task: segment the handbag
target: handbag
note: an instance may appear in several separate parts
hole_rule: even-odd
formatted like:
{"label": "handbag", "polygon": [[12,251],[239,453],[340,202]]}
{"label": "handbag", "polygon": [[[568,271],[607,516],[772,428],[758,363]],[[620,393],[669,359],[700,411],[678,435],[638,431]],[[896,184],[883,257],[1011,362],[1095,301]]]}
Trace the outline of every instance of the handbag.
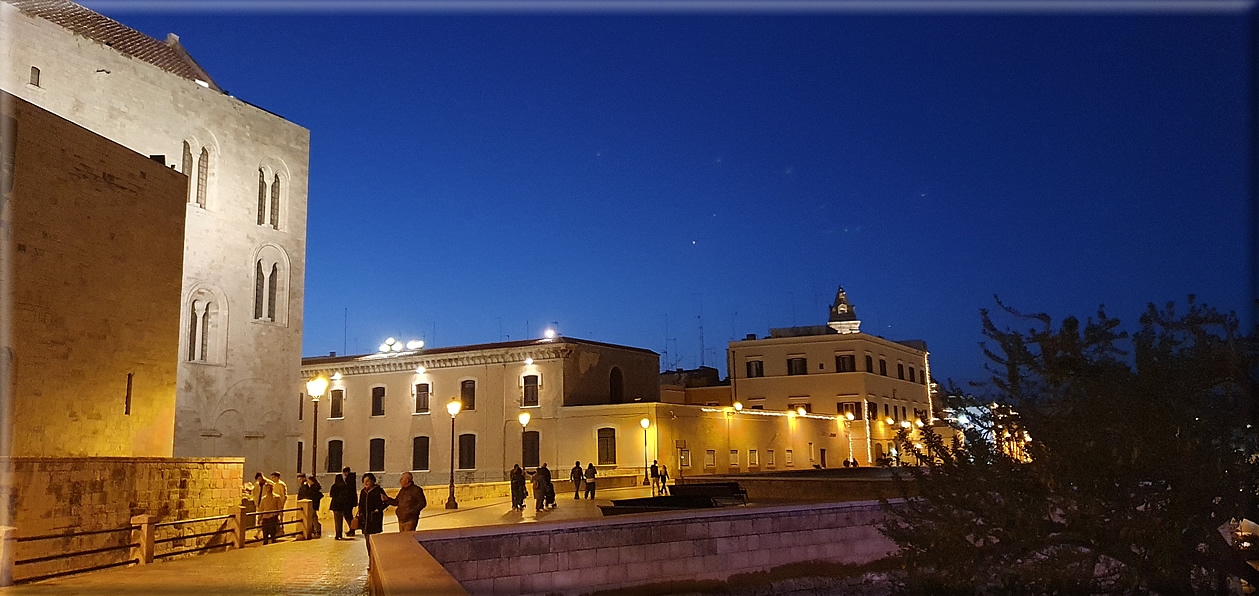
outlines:
{"label": "handbag", "polygon": [[349,525],[349,530],[356,531],[360,529],[360,524],[358,515],[351,518]]}

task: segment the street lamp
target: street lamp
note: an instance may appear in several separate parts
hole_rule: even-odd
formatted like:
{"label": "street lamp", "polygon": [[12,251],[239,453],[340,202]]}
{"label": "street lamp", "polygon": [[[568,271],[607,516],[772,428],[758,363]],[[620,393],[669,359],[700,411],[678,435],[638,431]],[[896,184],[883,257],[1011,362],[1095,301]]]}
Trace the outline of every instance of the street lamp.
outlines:
{"label": "street lamp", "polygon": [[450,446],[450,472],[449,497],[445,507],[447,509],[457,509],[458,505],[455,495],[455,479],[454,475],[455,465],[455,417],[460,412],[462,405],[460,401],[452,399],[447,405],[447,410],[451,417],[451,425],[452,425]]}
{"label": "street lamp", "polygon": [[856,459],[853,455],[852,449],[851,426],[855,416],[852,411],[846,413],[843,419],[844,422],[845,432],[847,439],[849,459],[856,461]]}
{"label": "street lamp", "polygon": [[316,376],[307,381],[306,385],[308,393],[312,399],[314,415],[313,422],[312,453],[312,470],[311,477],[315,478],[318,468],[318,460],[317,456],[318,446],[318,407],[320,399],[327,388],[329,383],[327,379],[321,376]]}
{"label": "street lamp", "polygon": [[521,412],[518,417],[518,420],[522,427],[522,466],[527,466],[527,455],[524,451],[525,447],[525,438],[526,428],[531,418],[530,412]]}
{"label": "street lamp", "polygon": [[643,429],[644,433],[643,435],[644,439],[643,443],[644,445],[643,453],[644,457],[644,480],[643,485],[645,486],[650,484],[648,476],[648,466],[647,462],[648,458],[647,443],[647,430],[650,425],[650,421],[647,417],[640,420],[640,424]]}

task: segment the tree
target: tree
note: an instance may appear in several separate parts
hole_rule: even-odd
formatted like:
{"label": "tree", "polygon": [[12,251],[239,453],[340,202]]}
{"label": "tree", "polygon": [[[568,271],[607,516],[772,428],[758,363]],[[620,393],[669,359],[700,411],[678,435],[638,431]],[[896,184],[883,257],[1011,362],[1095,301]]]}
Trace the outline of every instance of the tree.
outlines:
{"label": "tree", "polygon": [[1083,324],[1069,316],[1055,326],[1047,314],[1024,315],[999,303],[1001,315],[1037,324],[1026,332],[998,327],[987,310],[981,312],[991,380],[980,386],[986,399],[971,398],[961,410],[958,438],[948,442],[928,426],[922,440],[927,466],[912,469],[898,481],[905,500],[888,506],[890,514],[881,530],[900,546],[908,574],[901,588],[908,593],[1014,593],[1173,594],[1226,592],[1230,575],[1259,584],[1259,576],[1226,541],[1219,528],[1232,520],[1259,518],[1255,505],[1258,444],[1253,407],[1257,395],[1251,378],[1256,338],[1241,336],[1237,318],[1200,304],[1190,295],[1186,314],[1149,305],[1131,337],[1101,309]]}

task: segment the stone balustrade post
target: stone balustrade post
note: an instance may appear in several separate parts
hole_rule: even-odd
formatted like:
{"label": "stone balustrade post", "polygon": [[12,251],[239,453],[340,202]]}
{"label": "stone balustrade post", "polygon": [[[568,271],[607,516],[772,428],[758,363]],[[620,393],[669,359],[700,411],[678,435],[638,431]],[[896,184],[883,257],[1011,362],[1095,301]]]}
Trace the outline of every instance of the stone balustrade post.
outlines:
{"label": "stone balustrade post", "polygon": [[9,586],[13,585],[13,570],[15,558],[15,553],[17,545],[17,528],[8,526],[0,526],[0,586]]}
{"label": "stone balustrade post", "polygon": [[155,522],[155,516],[144,514],[131,517],[132,533],[132,543],[137,545],[132,548],[132,557],[141,565],[151,564],[154,560]]}
{"label": "stone balustrade post", "polygon": [[307,540],[312,539],[315,520],[315,513],[313,509],[313,501],[307,499],[303,499],[298,501],[301,530],[300,539]]}
{"label": "stone balustrade post", "polygon": [[246,529],[246,512],[244,506],[237,506],[232,518],[233,522],[232,535],[232,539],[233,547],[239,549],[245,547]]}

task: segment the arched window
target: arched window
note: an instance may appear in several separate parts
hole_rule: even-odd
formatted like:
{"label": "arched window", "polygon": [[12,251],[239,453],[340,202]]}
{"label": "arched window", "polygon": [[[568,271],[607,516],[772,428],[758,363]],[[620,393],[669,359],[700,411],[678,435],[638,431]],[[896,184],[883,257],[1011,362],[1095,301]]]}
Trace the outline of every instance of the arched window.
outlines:
{"label": "arched window", "polygon": [[259,250],[255,258],[254,319],[282,324],[286,322],[288,278],[288,261],[282,250],[274,245],[266,245]]}
{"label": "arched window", "polygon": [[385,472],[385,439],[381,438],[374,438],[370,440],[369,453],[369,471],[374,472]]}
{"label": "arched window", "polygon": [[197,175],[196,204],[203,209],[206,207],[206,196],[208,180],[208,175],[210,166],[208,149],[203,147],[198,160]]}
{"label": "arched window", "polygon": [[412,470],[417,471],[425,471],[429,470],[429,437],[425,436],[418,436],[413,438],[413,457]]}
{"label": "arched window", "polygon": [[458,469],[463,470],[470,470],[476,468],[476,436],[473,434],[463,434],[458,437]]}
{"label": "arched window", "polygon": [[623,384],[623,378],[621,370],[617,367],[613,367],[611,371],[609,380],[610,400],[611,403],[624,403]]}
{"label": "arched window", "polygon": [[267,186],[265,178],[265,173],[263,169],[259,167],[258,198],[257,225],[263,225],[266,220],[267,192]]}
{"label": "arched window", "polygon": [[256,261],[255,282],[255,294],[254,319],[262,319],[265,305],[264,302],[264,285],[265,283],[262,266],[262,260]]}
{"label": "arched window", "polygon": [[616,464],[616,432],[614,428],[601,428],[597,430],[598,448],[598,465],[611,465]]}
{"label": "arched window", "polygon": [[219,330],[222,326],[220,308],[221,300],[211,291],[203,288],[194,292],[188,302],[185,353],[187,362],[210,362],[217,363],[222,361],[222,335]]}
{"label": "arched window", "polygon": [[525,431],[522,436],[522,466],[526,468],[537,468],[540,464],[540,433],[537,431]]}
{"label": "arched window", "polygon": [[182,167],[181,171],[189,178],[188,199],[191,203],[193,196],[193,160],[190,143],[184,140],[182,150]]}
{"label": "arched window", "polygon": [[280,205],[280,175],[276,174],[271,186],[270,201],[270,224],[273,229],[278,229]]}
{"label": "arched window", "polygon": [[268,278],[267,318],[269,321],[275,321],[277,297],[278,271],[278,263],[273,263]]}
{"label": "arched window", "polygon": [[327,456],[327,465],[326,469],[328,473],[340,473],[343,467],[342,463],[343,459],[343,441],[335,439],[328,441]]}

